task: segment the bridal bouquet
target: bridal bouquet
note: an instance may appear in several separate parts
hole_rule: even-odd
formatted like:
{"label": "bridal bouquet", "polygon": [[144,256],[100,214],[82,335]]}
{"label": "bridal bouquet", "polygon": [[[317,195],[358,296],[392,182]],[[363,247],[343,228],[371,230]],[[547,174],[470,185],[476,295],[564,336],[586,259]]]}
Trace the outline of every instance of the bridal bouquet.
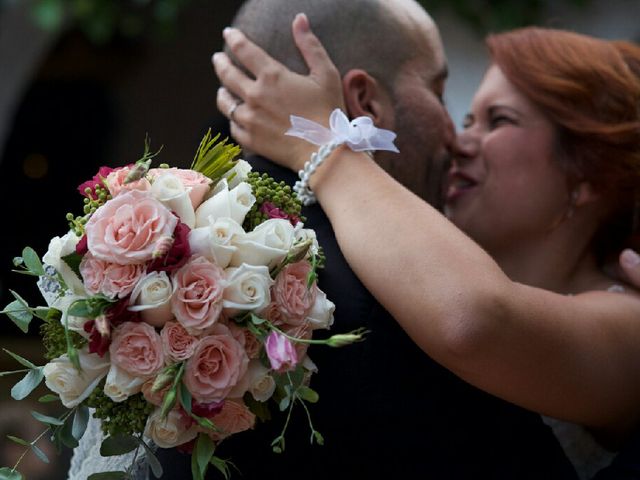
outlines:
{"label": "bridal bouquet", "polygon": [[[103,166],[95,177],[78,188],[85,201],[82,215],[67,214],[70,232],[52,239],[42,261],[29,246],[13,262],[18,271],[35,276],[48,306],[32,308],[20,295],[12,291],[14,299],[3,311],[26,333],[34,316],[42,320],[40,330],[48,362],[41,367],[5,349],[24,369],[8,373],[28,372],[10,392],[17,401],[26,397],[44,380],[51,393],[40,401],[60,401],[67,410],[59,418],[32,412],[57,446],[76,447],[86,429],[90,414],[99,419],[106,437],[100,448],[103,456],[142,452],[156,477],[163,475],[153,449],[178,447],[192,453],[192,478],[201,480],[210,464],[228,476],[229,465],[215,455],[216,446],[228,436],[253,428],[257,418],[267,419],[270,404],[283,411],[318,400],[318,394],[308,386],[316,367],[306,353],[309,343],[341,346],[361,339],[360,331],[319,340],[311,338],[314,331],[332,326],[334,305],[317,286],[316,271],[324,261],[314,231],[304,228],[299,203],[289,187],[257,173],[243,160],[236,160],[239,149],[207,134],[200,144],[191,169],[176,169],[164,164],[152,169],[150,165],[159,152],[151,153],[147,142],[143,157],[134,164],[114,169]],[[90,475],[91,480],[132,478],[134,465],[124,470]],[[46,457],[33,441],[9,437],[46,461]],[[0,479],[22,479],[17,466],[0,468]],[[284,430],[271,444],[276,453],[284,449]],[[309,421],[313,441],[324,441]]]}

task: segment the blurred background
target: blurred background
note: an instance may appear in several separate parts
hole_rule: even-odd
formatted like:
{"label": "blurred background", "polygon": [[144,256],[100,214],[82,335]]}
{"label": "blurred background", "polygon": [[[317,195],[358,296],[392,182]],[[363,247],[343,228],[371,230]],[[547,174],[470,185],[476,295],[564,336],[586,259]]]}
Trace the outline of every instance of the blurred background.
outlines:
{"label": "blurred background", "polygon": [[[227,125],[214,106],[218,84],[209,61],[212,54],[222,48],[221,29],[230,23],[241,0],[0,0],[0,205],[4,205],[0,255],[0,307],[12,300],[8,288],[17,291],[34,305],[42,304],[32,279],[11,273],[12,260],[27,244],[43,255],[51,237],[67,232],[66,212],[78,213],[83,205],[74,187],[95,174],[100,165],[117,166],[137,160],[142,152],[145,135],[149,134],[154,149],[164,144],[161,160],[174,165],[188,167],[201,137],[208,128],[225,133]],[[451,71],[445,100],[458,127],[487,64],[482,39],[486,33],[532,24],[571,29],[603,37],[640,41],[640,0],[421,0],[440,27]],[[30,416],[20,412],[34,407],[10,400],[9,390],[18,377],[0,377],[0,466],[11,465],[22,450],[5,439],[7,432],[32,440],[41,426],[29,423]],[[23,336],[8,318],[0,317],[0,344],[40,364],[41,354],[35,325],[28,336]],[[69,455],[53,460],[48,468],[31,457],[24,462],[33,472],[24,471],[29,479],[63,479]],[[0,352],[0,371],[15,369],[15,362]]]}

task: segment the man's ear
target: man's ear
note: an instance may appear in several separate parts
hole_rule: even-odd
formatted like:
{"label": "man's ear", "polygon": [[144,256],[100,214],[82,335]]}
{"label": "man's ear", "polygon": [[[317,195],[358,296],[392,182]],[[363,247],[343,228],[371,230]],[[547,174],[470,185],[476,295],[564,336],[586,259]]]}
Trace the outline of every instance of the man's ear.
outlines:
{"label": "man's ear", "polygon": [[389,122],[393,122],[393,104],[389,94],[379,81],[363,70],[359,69],[351,69],[342,78],[345,105],[347,109],[347,115],[352,119],[361,116],[369,116],[377,127],[394,128]]}
{"label": "man's ear", "polygon": [[578,207],[584,206],[594,202],[600,199],[601,197],[600,193],[595,190],[590,182],[584,181],[580,181],[574,188],[572,192],[572,197],[571,199],[573,206]]}

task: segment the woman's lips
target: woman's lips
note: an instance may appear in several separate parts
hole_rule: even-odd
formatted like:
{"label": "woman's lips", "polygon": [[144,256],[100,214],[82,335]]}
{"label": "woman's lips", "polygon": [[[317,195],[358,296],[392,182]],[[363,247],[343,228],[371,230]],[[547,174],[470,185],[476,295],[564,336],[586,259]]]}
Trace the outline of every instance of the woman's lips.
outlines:
{"label": "woman's lips", "polygon": [[448,180],[446,194],[446,201],[450,202],[458,198],[472,189],[479,183],[476,180],[462,172],[458,171],[451,171],[448,175]]}

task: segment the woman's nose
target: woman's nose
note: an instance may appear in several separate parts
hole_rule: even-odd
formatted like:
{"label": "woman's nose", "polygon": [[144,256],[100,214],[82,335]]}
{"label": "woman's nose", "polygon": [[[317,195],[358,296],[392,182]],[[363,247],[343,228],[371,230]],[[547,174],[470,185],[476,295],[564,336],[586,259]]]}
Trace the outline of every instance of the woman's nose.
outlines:
{"label": "woman's nose", "polygon": [[455,160],[459,162],[472,160],[478,154],[479,148],[479,139],[473,133],[467,130],[461,132],[457,135],[454,143],[453,152],[454,161]]}

